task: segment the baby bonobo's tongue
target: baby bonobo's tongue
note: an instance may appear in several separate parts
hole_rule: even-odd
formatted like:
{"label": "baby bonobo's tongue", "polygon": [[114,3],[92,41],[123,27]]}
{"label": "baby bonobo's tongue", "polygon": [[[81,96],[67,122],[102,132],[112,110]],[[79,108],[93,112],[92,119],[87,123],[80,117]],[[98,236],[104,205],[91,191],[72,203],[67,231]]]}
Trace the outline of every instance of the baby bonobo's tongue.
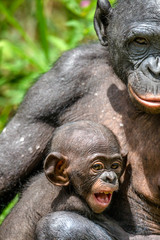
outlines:
{"label": "baby bonobo's tongue", "polygon": [[104,203],[109,203],[110,202],[111,194],[112,193],[96,193],[95,196],[99,202]]}

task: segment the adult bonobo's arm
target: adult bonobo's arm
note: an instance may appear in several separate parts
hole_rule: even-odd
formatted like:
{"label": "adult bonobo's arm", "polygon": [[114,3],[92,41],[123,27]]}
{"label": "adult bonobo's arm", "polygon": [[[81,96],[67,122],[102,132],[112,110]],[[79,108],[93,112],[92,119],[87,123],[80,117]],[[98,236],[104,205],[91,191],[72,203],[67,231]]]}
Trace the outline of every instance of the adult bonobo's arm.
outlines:
{"label": "adult bonobo's arm", "polygon": [[109,235],[106,230],[97,224],[96,224],[92,221],[76,213],[72,212],[58,211],[60,212],[55,212],[50,214],[46,217],[42,218],[38,224],[36,231],[36,240],[50,240],[54,239],[61,240],[61,239],[66,240],[70,239],[74,240],[79,239],[83,240],[87,239],[92,240],[116,240],[120,239]]}
{"label": "adult bonobo's arm", "polygon": [[59,117],[73,104],[83,95],[82,90],[83,85],[79,83],[83,80],[87,79],[88,71],[81,72],[80,66],[75,65],[75,62],[83,62],[84,66],[86,64],[84,59],[79,61],[78,59],[81,55],[81,48],[65,53],[50,71],[42,76],[38,82],[30,89],[16,115],[5,128],[0,136],[0,195],[1,203],[5,201],[4,195],[11,190],[22,180],[33,171],[42,157],[47,144],[51,137],[54,128],[59,125]]}

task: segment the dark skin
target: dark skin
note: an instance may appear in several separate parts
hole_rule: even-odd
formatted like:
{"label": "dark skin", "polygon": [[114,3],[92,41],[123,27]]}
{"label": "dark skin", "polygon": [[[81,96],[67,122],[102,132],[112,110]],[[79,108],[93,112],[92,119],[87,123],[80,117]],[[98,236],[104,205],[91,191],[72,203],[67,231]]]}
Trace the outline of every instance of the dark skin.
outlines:
{"label": "dark skin", "polygon": [[[156,0],[147,1],[129,0],[120,0],[116,8],[112,9],[107,1],[99,0],[95,16],[95,27],[102,46],[96,44],[84,46],[65,53],[50,71],[40,78],[38,82],[31,88],[15,116],[8,125],[0,137],[1,203],[9,199],[7,192],[12,193],[16,185],[36,170],[41,159],[45,157],[45,150],[55,128],[69,121],[84,120],[90,120],[101,123],[109,127],[119,139],[123,153],[127,158],[126,170],[121,179],[121,186],[118,192],[112,200],[114,208],[109,214],[128,232],[134,235],[134,239],[149,239],[158,239],[160,234],[160,166],[159,162],[160,150],[159,146],[160,138],[160,109],[159,54],[160,31],[159,26],[160,19],[159,14],[160,6]],[[38,221],[50,211],[50,207],[53,200],[52,189],[43,176],[37,174],[19,202],[4,222],[0,230],[0,237],[3,233],[6,239],[29,239],[34,239],[34,232]],[[53,229],[63,224],[74,222],[71,228],[65,228],[65,232],[60,231],[63,237],[58,239],[67,239],[68,234],[77,240],[77,229],[81,228],[81,234],[85,233],[88,239],[105,239],[103,235],[108,236],[104,231],[91,221],[87,220],[85,226],[83,224],[84,218],[62,212],[61,214],[55,213],[51,221]],[[97,237],[94,228],[98,233]]]}
{"label": "dark skin", "polygon": [[119,187],[119,179],[125,166],[125,162],[121,155],[119,143],[116,138],[110,130],[103,126],[89,121],[77,121],[77,122],[66,124],[57,129],[52,140],[51,147],[49,155],[45,158],[44,168],[47,179],[56,186],[58,186],[59,193],[52,203],[52,213],[41,219],[36,230],[38,240],[47,240],[49,235],[54,238],[55,236],[49,228],[53,228],[48,223],[52,218],[54,212],[59,211],[71,211],[82,215],[103,226],[109,232],[113,239],[120,239],[125,240],[129,239],[127,234],[112,220],[103,214],[104,210],[107,209],[110,204],[114,191],[117,191]]}

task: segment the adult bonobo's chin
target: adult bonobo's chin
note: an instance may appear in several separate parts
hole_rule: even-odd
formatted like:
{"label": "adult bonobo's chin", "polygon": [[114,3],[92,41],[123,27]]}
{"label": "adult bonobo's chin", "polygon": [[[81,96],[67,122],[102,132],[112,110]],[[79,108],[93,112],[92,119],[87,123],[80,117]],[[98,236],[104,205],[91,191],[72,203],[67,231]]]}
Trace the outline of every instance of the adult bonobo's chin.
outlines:
{"label": "adult bonobo's chin", "polygon": [[129,93],[132,100],[141,110],[149,113],[158,114],[160,113],[160,25],[159,27],[160,19],[160,1],[150,0],[152,1],[129,1],[123,0],[118,2],[124,2],[124,4],[120,4],[119,7],[113,10],[110,6],[110,4],[105,0],[98,1],[98,6],[95,17],[95,28],[102,44],[103,45],[108,45],[111,60],[115,71],[120,78],[127,84]]}
{"label": "adult bonobo's chin", "polygon": [[[113,10],[107,0],[98,0],[96,12],[94,20],[95,28],[101,44],[89,44],[64,53],[51,70],[42,76],[38,82],[30,89],[17,113],[0,136],[0,198],[2,203],[9,198],[7,193],[12,193],[15,187],[38,169],[47,152],[47,147],[55,128],[67,122],[81,120],[90,120],[108,126],[118,138],[124,157],[127,156],[127,163],[125,171],[120,180],[120,189],[113,197],[108,214],[118,222],[124,230],[132,234],[151,235],[149,239],[155,239],[160,237],[160,150],[160,88],[159,77],[160,65],[159,61],[160,43],[160,0],[119,0],[116,6]],[[12,239],[33,239],[37,222],[51,210],[51,203],[54,199],[52,186],[46,181],[43,175],[37,175],[23,194],[20,200],[11,213],[5,220],[0,231],[0,236],[8,240]],[[105,230],[94,222],[71,213],[61,212],[56,212],[48,225],[52,231],[59,234],[59,239],[91,239],[97,240],[112,239]],[[147,240],[146,236],[142,238],[135,238]],[[48,239],[52,239],[49,235]]]}

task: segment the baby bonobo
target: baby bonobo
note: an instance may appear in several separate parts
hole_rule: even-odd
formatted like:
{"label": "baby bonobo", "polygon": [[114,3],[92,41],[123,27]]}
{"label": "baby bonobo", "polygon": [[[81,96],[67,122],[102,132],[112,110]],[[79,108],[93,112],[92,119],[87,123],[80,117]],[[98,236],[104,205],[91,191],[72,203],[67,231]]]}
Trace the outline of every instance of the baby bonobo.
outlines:
{"label": "baby bonobo", "polygon": [[[50,152],[45,160],[44,167],[46,176],[50,182],[56,186],[60,186],[60,190],[59,193],[52,203],[53,212],[60,211],[73,211],[84,216],[86,218],[88,218],[104,227],[114,237],[111,239],[128,239],[123,231],[116,223],[110,222],[109,217],[107,217],[102,213],[110,204],[114,191],[117,191],[119,187],[119,179],[122,174],[124,167],[124,161],[121,155],[119,144],[114,134],[109,129],[102,125],[89,121],[78,121],[76,122],[68,123],[58,128],[54,133],[51,145]],[[48,239],[48,230],[51,237],[52,227],[52,213],[51,213],[39,222],[37,230],[38,239]],[[56,232],[54,228],[53,235],[58,234],[59,229]],[[53,239],[60,239],[56,236],[53,236]]]}

